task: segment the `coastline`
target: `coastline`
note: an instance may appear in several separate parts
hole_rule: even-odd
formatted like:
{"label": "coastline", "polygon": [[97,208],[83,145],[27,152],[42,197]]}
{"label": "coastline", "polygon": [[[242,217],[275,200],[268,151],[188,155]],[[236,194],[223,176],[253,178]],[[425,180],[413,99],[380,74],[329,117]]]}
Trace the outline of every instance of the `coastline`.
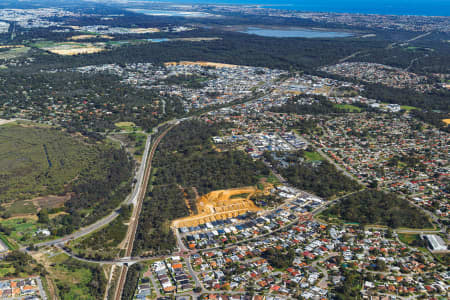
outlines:
{"label": "coastline", "polygon": [[390,0],[381,0],[376,3],[366,3],[356,0],[347,0],[341,1],[333,0],[297,1],[299,3],[293,3],[287,0],[280,0],[278,4],[276,0],[269,0],[266,4],[264,0],[205,0],[174,0],[173,4],[213,5],[238,6],[242,6],[255,7],[263,9],[273,9],[305,13],[336,13],[370,15],[416,16],[439,17],[450,17],[450,1],[440,0],[398,0],[394,1]]}

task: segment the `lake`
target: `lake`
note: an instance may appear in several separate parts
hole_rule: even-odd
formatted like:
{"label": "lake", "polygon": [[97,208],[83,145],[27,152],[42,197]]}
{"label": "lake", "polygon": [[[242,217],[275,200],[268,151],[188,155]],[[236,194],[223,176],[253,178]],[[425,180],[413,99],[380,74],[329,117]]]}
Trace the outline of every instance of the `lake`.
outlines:
{"label": "lake", "polygon": [[299,37],[304,38],[340,38],[353,36],[353,34],[348,32],[342,32],[328,31],[305,29],[271,29],[256,27],[248,27],[247,29],[239,32],[244,33],[251,34],[268,37],[291,38],[295,38]]}
{"label": "lake", "polygon": [[167,38],[159,38],[157,39],[147,39],[147,41],[150,41],[154,43],[165,42],[169,41],[169,39]]}

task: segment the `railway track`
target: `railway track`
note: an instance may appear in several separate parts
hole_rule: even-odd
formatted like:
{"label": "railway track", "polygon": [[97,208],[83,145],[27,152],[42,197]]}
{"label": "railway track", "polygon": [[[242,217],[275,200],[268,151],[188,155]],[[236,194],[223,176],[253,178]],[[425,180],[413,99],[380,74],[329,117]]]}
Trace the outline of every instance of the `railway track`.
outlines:
{"label": "railway track", "polygon": [[[172,125],[159,135],[152,146],[148,157],[147,166],[142,183],[143,187],[140,192],[137,201],[137,203],[133,211],[132,217],[130,219],[130,225],[129,225],[126,237],[126,247],[124,257],[131,257],[132,252],[137,229],[139,217],[142,209],[142,204],[145,197],[149,179],[151,174],[152,164],[152,160],[158,146],[163,137],[177,124]],[[128,266],[124,265],[121,268],[119,279],[116,290],[114,298],[116,300],[120,300],[122,296],[123,289],[125,284]]]}

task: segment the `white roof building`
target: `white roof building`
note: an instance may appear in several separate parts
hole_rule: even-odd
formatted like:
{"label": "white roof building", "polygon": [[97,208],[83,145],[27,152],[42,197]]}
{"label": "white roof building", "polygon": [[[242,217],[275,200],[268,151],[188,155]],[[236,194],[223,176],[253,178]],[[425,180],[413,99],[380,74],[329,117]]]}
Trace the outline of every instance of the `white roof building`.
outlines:
{"label": "white roof building", "polygon": [[432,251],[445,251],[447,250],[447,246],[443,239],[440,236],[436,235],[424,235],[424,237],[428,240],[430,247]]}

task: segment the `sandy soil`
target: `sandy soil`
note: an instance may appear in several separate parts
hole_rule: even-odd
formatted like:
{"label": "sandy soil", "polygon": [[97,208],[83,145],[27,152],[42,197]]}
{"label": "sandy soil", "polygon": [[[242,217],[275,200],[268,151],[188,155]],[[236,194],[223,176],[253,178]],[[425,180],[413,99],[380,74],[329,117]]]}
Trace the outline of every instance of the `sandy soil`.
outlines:
{"label": "sandy soil", "polygon": [[63,206],[64,202],[68,201],[71,197],[70,194],[65,194],[67,195],[61,196],[51,195],[34,198],[31,200],[35,206],[39,207],[40,208],[55,208]]}
{"label": "sandy soil", "polygon": [[210,62],[200,61],[193,62],[191,61],[181,61],[179,62],[169,62],[165,63],[166,66],[183,65],[195,65],[212,67],[221,68],[232,68],[239,67],[236,65],[227,64]]}
{"label": "sandy soil", "polygon": [[62,55],[72,55],[85,54],[89,54],[101,52],[105,50],[104,48],[94,47],[88,47],[84,48],[80,48],[64,49],[60,49],[56,48],[46,49],[48,51],[55,54]]}
{"label": "sandy soil", "polygon": [[[51,274],[45,276],[45,280],[47,281],[47,284],[50,295],[48,295],[50,300],[54,300],[58,299],[57,295],[56,294],[56,288],[52,279],[50,276]],[[49,270],[50,266],[50,263],[47,258],[46,255],[40,252],[36,252],[32,254],[32,257],[37,261],[43,265],[46,270]]]}
{"label": "sandy soil", "polygon": [[22,48],[26,46],[22,45],[2,45],[1,44],[0,49],[5,49],[18,48]]}
{"label": "sandy soil", "polygon": [[161,31],[157,28],[132,28],[130,29],[129,29],[131,33],[141,34],[150,33],[156,33]]}
{"label": "sandy soil", "polygon": [[[214,191],[203,196],[197,199],[197,203],[196,203],[198,214],[178,219],[172,222],[172,226],[176,228],[190,226],[194,226],[221,219],[224,219],[234,217],[249,211],[260,211],[261,209],[254,204],[249,198],[258,191],[255,187],[246,187],[244,188],[240,188]],[[239,195],[242,194],[248,194],[244,197]]]}
{"label": "sandy soil", "polygon": [[0,119],[0,125],[3,125],[9,123],[14,122],[17,120],[13,119],[8,120],[2,119]]}
{"label": "sandy soil", "polygon": [[111,39],[113,39],[113,37],[108,35],[78,35],[70,37],[69,36],[68,40],[74,40],[74,41],[78,40],[82,40],[98,38]]}

